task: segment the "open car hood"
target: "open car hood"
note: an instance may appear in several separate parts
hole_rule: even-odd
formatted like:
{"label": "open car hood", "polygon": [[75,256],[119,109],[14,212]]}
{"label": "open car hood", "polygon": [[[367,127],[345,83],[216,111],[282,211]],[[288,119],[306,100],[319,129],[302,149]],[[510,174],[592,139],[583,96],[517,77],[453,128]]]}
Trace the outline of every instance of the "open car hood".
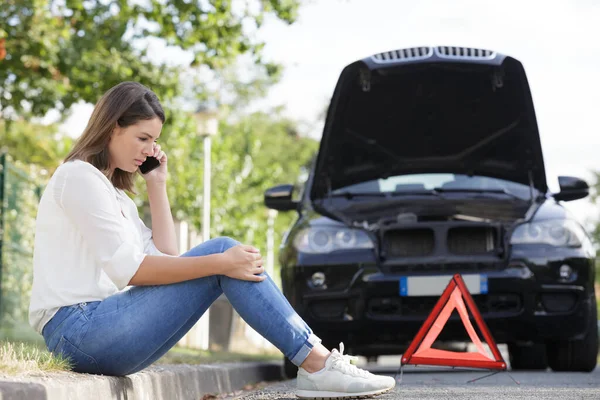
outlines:
{"label": "open car hood", "polygon": [[523,66],[518,60],[492,51],[457,47],[420,47],[377,54],[350,64],[342,71],[329,107],[314,172],[314,178],[310,193],[311,201],[326,198],[331,191],[357,183],[398,175],[421,173],[453,173],[494,177],[532,186],[544,194],[547,190],[544,163],[535,114],[529,86]]}

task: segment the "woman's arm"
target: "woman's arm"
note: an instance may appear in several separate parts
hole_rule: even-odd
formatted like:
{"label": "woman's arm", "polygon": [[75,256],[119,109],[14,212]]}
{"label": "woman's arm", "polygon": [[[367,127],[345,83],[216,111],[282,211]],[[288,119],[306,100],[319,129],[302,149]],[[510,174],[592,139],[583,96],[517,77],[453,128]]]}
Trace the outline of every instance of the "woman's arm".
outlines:
{"label": "woman's arm", "polygon": [[262,256],[258,250],[252,246],[244,245],[237,245],[222,253],[192,257],[145,256],[137,271],[130,280],[129,285],[158,285],[175,283],[213,275],[225,275],[237,279],[258,282],[266,279],[266,275],[259,275],[264,272]]}
{"label": "woman's arm", "polygon": [[206,256],[194,257],[146,256],[140,265],[137,271],[131,279],[128,285],[134,285],[138,286],[147,285],[158,285],[175,283],[218,274],[224,269],[224,264],[220,260],[222,254],[212,254]]}
{"label": "woman's arm", "polygon": [[155,143],[153,156],[157,158],[160,162],[160,166],[156,169],[144,175],[142,175],[146,181],[152,221],[152,235],[154,243],[157,249],[166,254],[171,255],[179,255],[174,224],[167,193],[166,183],[167,179],[167,167],[168,159],[165,153],[161,150],[161,146]]}
{"label": "woman's arm", "polygon": [[147,186],[152,222],[152,233],[154,243],[157,249],[166,254],[173,255],[178,255],[178,248],[176,238],[175,228],[167,193],[166,184],[162,183],[147,182]]}

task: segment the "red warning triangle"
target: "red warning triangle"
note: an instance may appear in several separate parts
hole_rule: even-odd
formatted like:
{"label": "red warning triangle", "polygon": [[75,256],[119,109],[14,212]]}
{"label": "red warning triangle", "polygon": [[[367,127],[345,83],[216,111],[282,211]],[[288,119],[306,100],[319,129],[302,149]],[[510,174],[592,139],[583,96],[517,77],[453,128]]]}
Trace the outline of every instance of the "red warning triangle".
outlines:
{"label": "red warning triangle", "polygon": [[[455,274],[442,294],[431,313],[422,326],[401,359],[401,364],[454,366],[506,370],[507,367],[490,332],[466,286],[460,274]],[[477,348],[477,352],[455,352],[430,348],[442,330],[454,309],[457,310],[470,338]],[[494,359],[489,357],[470,320],[467,309],[471,312],[485,340],[491,349]]]}

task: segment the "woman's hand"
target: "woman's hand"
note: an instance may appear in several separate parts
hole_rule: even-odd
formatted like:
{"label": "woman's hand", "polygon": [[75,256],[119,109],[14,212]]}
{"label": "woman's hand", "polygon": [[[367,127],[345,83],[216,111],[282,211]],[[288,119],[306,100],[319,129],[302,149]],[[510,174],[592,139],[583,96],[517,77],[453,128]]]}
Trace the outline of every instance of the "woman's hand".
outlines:
{"label": "woman's hand", "polygon": [[141,174],[144,179],[145,179],[147,184],[153,184],[157,183],[162,184],[166,183],[167,177],[167,164],[168,160],[165,152],[161,150],[161,146],[155,143],[153,149],[154,153],[152,155],[160,161],[160,166],[146,174]]}
{"label": "woman's hand", "polygon": [[267,278],[265,275],[257,275],[264,272],[263,261],[259,250],[251,246],[239,244],[229,249],[222,253],[224,265],[224,270],[223,274],[229,277],[242,280],[260,282]]}

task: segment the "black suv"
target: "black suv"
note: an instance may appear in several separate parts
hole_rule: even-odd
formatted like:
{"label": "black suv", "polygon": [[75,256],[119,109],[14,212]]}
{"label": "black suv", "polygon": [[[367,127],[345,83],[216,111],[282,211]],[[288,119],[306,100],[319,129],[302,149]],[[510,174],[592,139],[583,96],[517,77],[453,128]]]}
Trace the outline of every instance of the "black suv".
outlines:
{"label": "black suv", "polygon": [[[594,288],[595,251],[586,232],[559,202],[585,198],[590,189],[584,180],[559,176],[560,193],[549,193],[534,107],[524,68],[518,60],[493,51],[459,47],[417,47],[376,54],[348,65],[341,73],[328,110],[320,147],[309,177],[300,194],[295,196],[294,185],[280,185],[265,192],[266,207],[281,210],[296,210],[300,215],[284,239],[280,251],[281,275],[284,295],[329,348],[343,341],[351,353],[371,357],[404,352],[455,272],[461,274],[496,342],[508,344],[512,369],[544,369],[549,366],[556,371],[590,371],[595,368],[598,349],[597,313]],[[440,335],[440,343],[468,339],[459,317],[452,316]],[[288,362],[285,369],[288,376],[295,376],[296,368]]]}

